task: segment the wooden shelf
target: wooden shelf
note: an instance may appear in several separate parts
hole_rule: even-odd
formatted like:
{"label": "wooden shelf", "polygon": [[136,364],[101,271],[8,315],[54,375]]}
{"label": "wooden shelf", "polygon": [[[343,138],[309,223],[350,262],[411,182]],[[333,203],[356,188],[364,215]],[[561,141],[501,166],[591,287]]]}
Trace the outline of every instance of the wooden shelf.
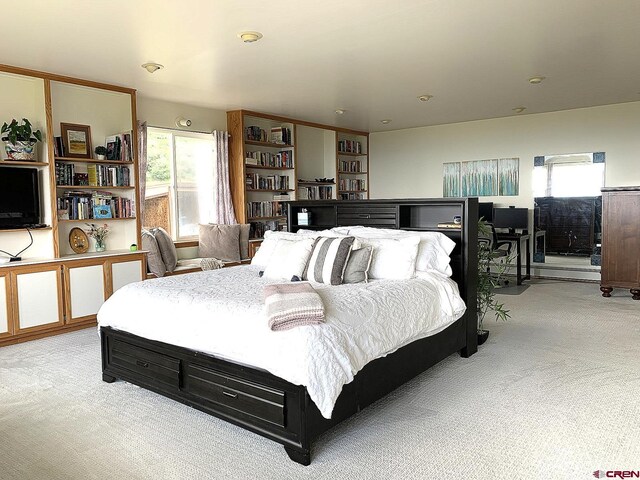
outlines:
{"label": "wooden shelf", "polygon": [[267,166],[253,165],[245,164],[246,169],[247,168],[256,169],[277,170],[294,170],[294,168],[292,167],[273,167]]}
{"label": "wooden shelf", "polygon": [[102,164],[123,165],[132,165],[133,161],[108,160],[89,159],[83,158],[56,157],[55,157],[55,161],[60,162],[88,163]]}
{"label": "wooden shelf", "polygon": [[66,185],[56,185],[56,188],[62,189],[77,190],[98,190],[102,191],[114,189],[135,189],[135,186],[90,186],[84,185],[80,186]]}
{"label": "wooden shelf", "polygon": [[365,193],[368,191],[366,190],[338,190],[339,193]]}
{"label": "wooden shelf", "polygon": [[345,152],[339,151],[336,153],[340,156],[352,156],[357,157],[362,156],[366,156],[369,154],[365,153],[361,153]]}
{"label": "wooden shelf", "polygon": [[58,223],[71,223],[78,222],[93,223],[105,221],[112,221],[131,220],[135,220],[137,217],[123,217],[125,218],[119,217],[121,218],[103,218],[95,219],[97,218],[85,219],[58,219]]}
{"label": "wooden shelf", "polygon": [[336,172],[341,175],[367,175],[367,172],[353,172],[341,171]]}
{"label": "wooden shelf", "polygon": [[261,221],[274,220],[285,219],[288,217],[284,216],[273,216],[271,217],[251,217],[247,218],[247,221]]}
{"label": "wooden shelf", "polygon": [[244,143],[248,145],[261,146],[270,148],[285,149],[290,149],[294,147],[294,145],[278,144],[270,142],[265,142],[249,140],[245,140]]}
{"label": "wooden shelf", "polygon": [[0,161],[0,166],[18,165],[21,166],[32,166],[36,167],[41,166],[48,166],[48,163],[44,162],[26,161],[20,161],[8,160],[9,159]]}
{"label": "wooden shelf", "polygon": [[335,182],[317,182],[307,181],[309,182],[303,181],[298,181],[298,185],[313,186],[331,186],[335,185]]}
{"label": "wooden shelf", "polygon": [[[292,192],[295,190],[293,189],[251,189],[247,188],[246,191],[251,192]],[[276,201],[278,200],[273,200]]]}

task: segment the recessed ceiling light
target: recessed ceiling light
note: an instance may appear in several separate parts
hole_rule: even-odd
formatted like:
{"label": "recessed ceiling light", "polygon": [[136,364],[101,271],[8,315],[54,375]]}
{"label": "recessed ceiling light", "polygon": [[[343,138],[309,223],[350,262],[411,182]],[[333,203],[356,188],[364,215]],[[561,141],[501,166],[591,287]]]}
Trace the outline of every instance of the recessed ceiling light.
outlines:
{"label": "recessed ceiling light", "polygon": [[260,32],[252,31],[247,31],[243,32],[239,32],[238,37],[245,43],[252,43],[257,41],[261,39],[263,36]]}
{"label": "recessed ceiling light", "polygon": [[417,97],[419,100],[425,102],[433,98],[433,95],[425,94],[426,95],[421,95]]}
{"label": "recessed ceiling light", "polygon": [[393,120],[389,119],[384,119],[379,121],[381,122],[381,123],[385,125],[390,123]]}
{"label": "recessed ceiling light", "polygon": [[513,111],[517,113],[522,113],[525,109],[526,111],[526,107],[520,106],[521,107],[516,107],[512,109]]}
{"label": "recessed ceiling light", "polygon": [[343,115],[345,112],[345,110],[343,109],[336,109],[335,112],[337,115]]}
{"label": "recessed ceiling light", "polygon": [[528,80],[530,84],[536,85],[541,83],[547,78],[543,76],[534,76],[536,77],[532,77]]}
{"label": "recessed ceiling light", "polygon": [[149,73],[153,73],[158,70],[164,68],[164,66],[160,64],[153,62],[148,62],[143,64],[142,63],[142,68],[146,69]]}

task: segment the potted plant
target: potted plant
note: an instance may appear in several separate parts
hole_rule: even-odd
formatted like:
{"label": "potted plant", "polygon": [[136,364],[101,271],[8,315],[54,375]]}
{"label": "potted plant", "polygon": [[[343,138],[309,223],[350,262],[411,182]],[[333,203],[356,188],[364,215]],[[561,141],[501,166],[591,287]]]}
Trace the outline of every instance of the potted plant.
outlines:
{"label": "potted plant", "polygon": [[104,160],[107,153],[107,150],[105,146],[100,145],[95,148],[94,152],[96,156],[96,159],[100,160]]}
{"label": "potted plant", "polygon": [[35,146],[38,141],[42,141],[42,135],[40,130],[33,131],[32,126],[28,119],[24,118],[20,125],[15,118],[8,125],[5,121],[0,131],[2,141],[6,142],[5,147],[8,158],[12,160],[29,161],[35,161],[35,155],[36,153]]}
{"label": "potted plant", "polygon": [[109,228],[107,224],[103,224],[102,227],[92,223],[91,224],[87,223],[86,225],[90,227],[87,233],[89,236],[95,240],[95,252],[101,252],[106,250],[106,238],[109,233]]}
{"label": "potted plant", "polygon": [[[492,247],[492,242],[487,240],[492,238],[493,233],[490,225],[482,219],[478,224],[479,241],[478,242],[478,277],[477,300],[478,332],[478,344],[481,345],[488,339],[489,331],[483,328],[483,321],[488,312],[493,311],[496,319],[505,321],[510,317],[509,310],[506,310],[503,303],[498,302],[495,291],[496,287],[500,285],[505,272],[509,266],[512,255],[505,256],[503,262],[491,263],[496,258],[496,254]],[[491,266],[493,266],[493,271],[489,271]]]}

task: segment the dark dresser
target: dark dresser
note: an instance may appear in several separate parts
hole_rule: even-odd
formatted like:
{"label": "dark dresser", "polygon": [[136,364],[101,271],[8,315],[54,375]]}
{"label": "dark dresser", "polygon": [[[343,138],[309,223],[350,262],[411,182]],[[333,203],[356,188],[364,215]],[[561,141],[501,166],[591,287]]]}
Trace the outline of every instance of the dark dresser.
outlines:
{"label": "dark dresser", "polygon": [[603,218],[601,280],[601,289],[603,297],[610,297],[614,287],[628,289],[633,296],[633,300],[640,300],[640,187],[602,188]]}

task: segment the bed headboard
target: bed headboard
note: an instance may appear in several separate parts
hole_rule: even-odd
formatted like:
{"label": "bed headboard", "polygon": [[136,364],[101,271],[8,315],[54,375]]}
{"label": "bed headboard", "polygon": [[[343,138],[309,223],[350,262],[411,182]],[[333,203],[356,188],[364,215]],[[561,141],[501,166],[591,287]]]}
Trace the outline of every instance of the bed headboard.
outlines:
{"label": "bed headboard", "polygon": [[[335,200],[317,201],[297,201],[287,202],[289,231],[295,232],[299,229],[307,229],[322,230],[340,226],[362,225],[371,227],[423,231],[440,231],[456,242],[456,246],[451,255],[452,278],[456,281],[467,307],[465,315],[467,355],[477,351],[477,242],[478,198],[452,198],[450,199],[411,199],[339,201]],[[311,213],[311,225],[297,225],[297,215],[303,208]],[[453,224],[456,216],[461,217],[461,228],[448,228],[443,225]]]}

